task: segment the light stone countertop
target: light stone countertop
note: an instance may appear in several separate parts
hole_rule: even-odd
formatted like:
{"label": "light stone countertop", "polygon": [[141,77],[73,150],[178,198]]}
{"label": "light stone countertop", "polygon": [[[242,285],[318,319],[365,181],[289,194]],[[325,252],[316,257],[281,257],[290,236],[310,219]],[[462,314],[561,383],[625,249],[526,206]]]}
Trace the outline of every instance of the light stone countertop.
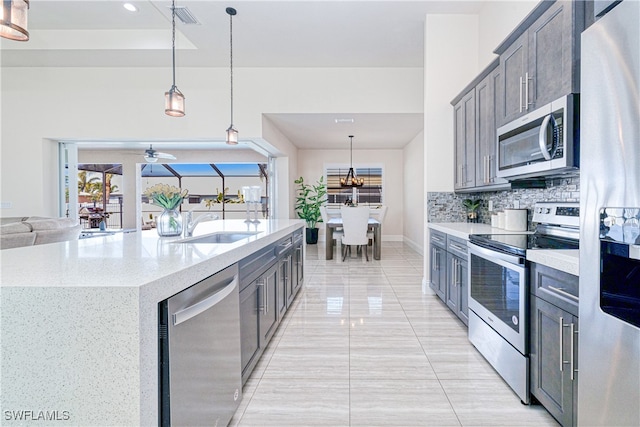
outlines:
{"label": "light stone countertop", "polygon": [[229,244],[180,244],[171,242],[180,238],[159,238],[155,230],[86,239],[0,251],[1,373],[3,390],[0,412],[26,410],[33,411],[32,421],[20,425],[41,425],[43,421],[35,421],[39,411],[54,411],[67,421],[56,421],[61,425],[158,425],[158,419],[158,303],[303,227],[302,220],[273,220],[247,225],[241,219],[199,223],[194,236],[220,231],[258,231],[257,235]]}
{"label": "light stone countertop", "polygon": [[510,231],[493,227],[487,224],[477,223],[470,223],[463,222],[459,223],[429,223],[427,227],[465,240],[469,240],[469,235],[476,234],[529,234],[532,232],[524,231]]}
{"label": "light stone countertop", "polygon": [[[579,275],[579,250],[573,250],[551,249],[547,250],[539,249],[527,250],[526,256],[527,260],[541,264],[562,271],[575,275]],[[429,223],[428,227],[435,230],[440,231],[452,236],[467,240],[471,234],[523,234],[532,232],[525,232],[509,231],[502,229],[492,227],[488,224],[470,223]]]}
{"label": "light stone countertop", "polygon": [[549,250],[541,249],[533,249],[531,250],[527,250],[526,256],[527,260],[559,270],[579,277],[579,249],[553,249]]}

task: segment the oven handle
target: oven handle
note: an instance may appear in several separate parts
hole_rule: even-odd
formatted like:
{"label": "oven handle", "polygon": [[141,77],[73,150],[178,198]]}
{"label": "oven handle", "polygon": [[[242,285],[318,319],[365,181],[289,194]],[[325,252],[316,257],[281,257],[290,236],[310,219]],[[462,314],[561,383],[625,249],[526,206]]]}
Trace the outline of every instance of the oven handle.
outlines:
{"label": "oven handle", "polygon": [[515,255],[511,255],[489,249],[481,247],[469,242],[468,245],[469,251],[486,259],[497,259],[516,265],[523,265],[525,262],[525,258]]}

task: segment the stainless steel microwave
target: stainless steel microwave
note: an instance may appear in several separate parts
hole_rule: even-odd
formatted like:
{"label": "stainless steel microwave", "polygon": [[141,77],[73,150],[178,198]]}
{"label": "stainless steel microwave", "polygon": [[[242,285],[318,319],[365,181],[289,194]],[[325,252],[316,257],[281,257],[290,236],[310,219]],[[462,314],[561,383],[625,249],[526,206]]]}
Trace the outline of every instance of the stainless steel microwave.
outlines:
{"label": "stainless steel microwave", "polygon": [[579,117],[579,96],[575,94],[570,94],[537,109],[497,129],[497,177],[512,180],[548,177],[577,171],[579,164]]}

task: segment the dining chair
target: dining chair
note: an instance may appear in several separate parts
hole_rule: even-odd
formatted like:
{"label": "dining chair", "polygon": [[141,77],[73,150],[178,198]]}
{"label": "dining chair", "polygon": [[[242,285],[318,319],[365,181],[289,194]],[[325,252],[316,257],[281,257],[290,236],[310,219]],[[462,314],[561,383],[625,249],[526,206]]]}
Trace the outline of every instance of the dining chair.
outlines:
{"label": "dining chair", "polygon": [[[342,227],[338,227],[333,229],[333,240],[340,242],[343,235]],[[321,206],[320,209],[322,220],[326,225],[330,219],[325,206]],[[333,243],[327,241],[326,244],[331,244]]]}
{"label": "dining chair", "polygon": [[343,206],[341,209],[341,214],[343,222],[342,250],[343,256],[343,262],[346,258],[347,250],[352,245],[356,245],[362,248],[365,254],[366,260],[369,261],[367,249],[369,239],[367,234],[369,215],[370,212],[369,207],[365,206],[357,207],[351,207]]}

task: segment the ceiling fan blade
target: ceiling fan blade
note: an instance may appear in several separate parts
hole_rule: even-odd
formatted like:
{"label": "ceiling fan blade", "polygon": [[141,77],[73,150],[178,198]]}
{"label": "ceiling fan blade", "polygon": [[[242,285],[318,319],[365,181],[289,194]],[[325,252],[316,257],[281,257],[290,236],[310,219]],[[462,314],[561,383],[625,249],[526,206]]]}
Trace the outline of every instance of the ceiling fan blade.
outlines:
{"label": "ceiling fan blade", "polygon": [[168,153],[159,152],[155,152],[155,157],[160,158],[167,159],[171,159],[175,160],[177,158],[173,155]]}

